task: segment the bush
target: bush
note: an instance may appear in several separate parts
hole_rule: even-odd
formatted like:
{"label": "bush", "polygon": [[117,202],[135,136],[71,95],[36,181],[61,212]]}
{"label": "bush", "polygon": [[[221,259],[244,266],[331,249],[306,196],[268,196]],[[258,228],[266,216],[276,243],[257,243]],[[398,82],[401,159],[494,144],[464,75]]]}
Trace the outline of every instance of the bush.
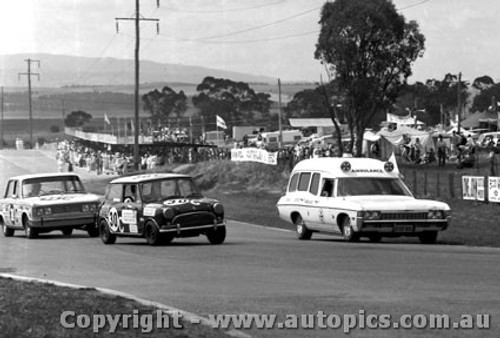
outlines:
{"label": "bush", "polygon": [[85,126],[81,129],[85,132],[96,132],[97,130],[98,129],[94,126]]}
{"label": "bush", "polygon": [[50,132],[55,133],[61,132],[60,131],[60,127],[57,125],[54,125],[50,126]]}

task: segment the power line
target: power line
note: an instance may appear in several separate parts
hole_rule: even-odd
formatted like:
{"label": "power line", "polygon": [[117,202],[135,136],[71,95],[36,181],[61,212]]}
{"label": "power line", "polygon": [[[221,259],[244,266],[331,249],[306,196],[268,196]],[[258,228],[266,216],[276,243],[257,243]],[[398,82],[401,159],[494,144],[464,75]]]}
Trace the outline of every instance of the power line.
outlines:
{"label": "power line", "polygon": [[318,10],[322,8],[321,5],[320,7],[316,7],[281,19],[268,23],[242,30],[227,33],[215,35],[192,39],[193,40],[205,40],[223,37],[235,35],[267,27],[288,21],[296,18],[310,13]]}
{"label": "power line", "polygon": [[316,34],[320,32],[319,30],[313,30],[315,31],[310,31],[294,34],[282,36],[266,38],[258,39],[241,40],[225,41],[215,41],[195,40],[170,38],[164,35],[160,35],[169,38],[167,39],[161,39],[171,41],[190,42],[194,42],[204,44],[246,44],[282,40],[298,37],[309,35]]}
{"label": "power line", "polygon": [[271,3],[258,5],[250,7],[240,8],[227,9],[217,10],[187,10],[170,7],[171,8],[164,8],[166,7],[163,8],[167,10],[174,11],[188,13],[217,13],[232,12],[245,11],[257,9],[265,7],[271,6],[282,3],[284,2],[282,0]]}
{"label": "power line", "polygon": [[75,85],[81,78],[82,77],[102,59],[102,57],[104,54],[109,48],[115,39],[117,35],[113,35],[111,39],[108,42],[105,47],[99,55],[101,55],[96,59],[79,75],[77,77],[73,83],[72,85]]}
{"label": "power line", "polygon": [[418,3],[404,7],[397,9],[397,11],[400,11],[415,7],[419,6],[430,1],[431,0],[425,0],[423,1],[422,1]]}

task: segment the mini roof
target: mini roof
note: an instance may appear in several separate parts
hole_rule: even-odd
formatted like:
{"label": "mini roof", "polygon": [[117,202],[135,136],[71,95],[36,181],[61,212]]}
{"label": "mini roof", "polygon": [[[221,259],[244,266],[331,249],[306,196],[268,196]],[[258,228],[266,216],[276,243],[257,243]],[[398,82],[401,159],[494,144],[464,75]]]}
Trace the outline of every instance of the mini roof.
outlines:
{"label": "mini roof", "polygon": [[59,177],[66,177],[71,176],[80,178],[79,177],[79,175],[73,173],[65,172],[57,172],[53,173],[42,173],[30,174],[15,176],[9,179],[22,180],[37,178]]}
{"label": "mini roof", "polygon": [[190,177],[189,175],[170,173],[155,173],[153,174],[143,174],[123,177],[117,178],[113,180],[110,182],[111,184],[122,183],[140,183],[155,180],[174,178],[185,178]]}
{"label": "mini roof", "polygon": [[[300,162],[294,167],[293,172],[300,171],[323,172],[327,173],[335,177],[384,177],[391,178],[400,177],[397,168],[390,172],[385,169],[386,162],[370,158],[365,158],[343,157],[339,158],[335,157],[322,157],[324,158],[307,159]],[[350,170],[343,171],[341,167],[344,162],[349,162]]]}

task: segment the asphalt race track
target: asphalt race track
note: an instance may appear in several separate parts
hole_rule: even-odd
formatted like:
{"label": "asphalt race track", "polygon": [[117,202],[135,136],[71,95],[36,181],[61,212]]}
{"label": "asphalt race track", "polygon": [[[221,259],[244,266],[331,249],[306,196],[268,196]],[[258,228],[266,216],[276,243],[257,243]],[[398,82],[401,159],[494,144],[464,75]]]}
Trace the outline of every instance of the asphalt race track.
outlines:
{"label": "asphalt race track", "polygon": [[[19,275],[113,289],[129,293],[204,316],[229,313],[277,314],[283,318],[288,314],[317,314],[319,310],[327,314],[378,314],[389,314],[396,318],[405,314],[413,315],[448,314],[453,321],[460,319],[461,314],[490,314],[490,330],[426,329],[352,329],[350,337],[500,337],[500,249],[392,243],[346,243],[334,238],[318,236],[309,241],[298,241],[291,232],[229,221],[227,242],[219,246],[210,245],[205,238],[177,239],[169,246],[149,247],[144,240],[119,238],[116,244],[104,246],[98,238],[90,238],[83,232],[75,232],[69,240],[57,232],[41,235],[39,239],[27,240],[20,231],[12,238],[0,237],[0,271],[10,271]],[[24,152],[20,155],[13,151],[0,152],[1,188],[3,193],[6,178],[23,173],[56,170],[55,161],[51,164],[46,155],[36,151]],[[341,329],[291,330],[260,330],[254,329],[242,331],[254,337],[337,337],[346,336]]]}

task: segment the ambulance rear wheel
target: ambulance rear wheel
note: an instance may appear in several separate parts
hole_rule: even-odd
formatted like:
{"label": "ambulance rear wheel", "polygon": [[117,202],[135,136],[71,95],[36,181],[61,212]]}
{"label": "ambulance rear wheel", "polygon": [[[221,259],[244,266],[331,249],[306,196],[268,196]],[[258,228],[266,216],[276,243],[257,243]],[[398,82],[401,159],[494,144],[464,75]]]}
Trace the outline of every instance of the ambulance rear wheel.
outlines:
{"label": "ambulance rear wheel", "polygon": [[294,222],[296,226],[297,239],[302,240],[309,240],[312,236],[312,231],[308,229],[306,225],[301,216],[302,215],[298,215],[295,220]]}
{"label": "ambulance rear wheel", "polygon": [[359,240],[359,234],[354,231],[351,224],[350,218],[346,215],[342,220],[342,231],[344,240],[350,242],[355,242]]}

